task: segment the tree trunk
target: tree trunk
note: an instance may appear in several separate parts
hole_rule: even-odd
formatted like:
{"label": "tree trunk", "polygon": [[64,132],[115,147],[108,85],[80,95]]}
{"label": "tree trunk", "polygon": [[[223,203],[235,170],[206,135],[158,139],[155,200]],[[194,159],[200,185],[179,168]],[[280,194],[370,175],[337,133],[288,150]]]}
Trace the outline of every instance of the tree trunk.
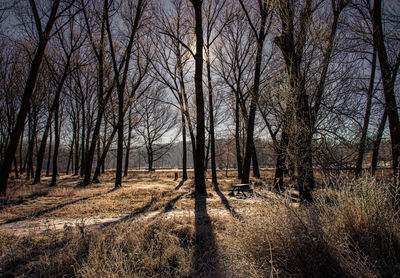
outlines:
{"label": "tree trunk", "polygon": [[182,129],[182,146],[183,150],[182,151],[182,172],[183,170],[182,177],[182,181],[186,181],[188,177],[187,176],[187,151],[186,132],[186,127],[185,116],[183,111],[181,111]]}
{"label": "tree trunk", "polygon": [[129,110],[128,121],[128,137],[126,153],[125,162],[124,176],[127,176],[128,173],[129,163],[130,148],[131,142],[132,124],[132,109],[130,106]]}
{"label": "tree trunk", "polygon": [[[259,90],[261,70],[262,52],[263,52],[264,38],[259,38],[257,42],[257,48],[255,68],[254,79],[251,102],[250,107],[250,112],[248,117],[246,133],[247,136],[244,162],[242,176],[242,184],[249,184],[250,169],[251,161],[253,156],[254,142],[253,142],[255,119]],[[260,34],[264,34],[265,23],[266,19],[263,17],[261,24]]]}
{"label": "tree trunk", "polygon": [[47,139],[49,132],[52,119],[52,115],[53,113],[54,112],[50,111],[43,134],[42,138],[37,157],[37,163],[35,177],[33,183],[34,184],[40,183],[40,179],[43,162],[45,151],[47,140]]}
{"label": "tree trunk", "polygon": [[191,0],[195,14],[195,23],[196,45],[196,52],[194,57],[195,61],[195,78],[194,76],[195,85],[196,118],[197,120],[196,130],[195,169],[195,194],[206,194],[206,189],[204,168],[205,152],[205,128],[204,105],[204,100],[202,84],[203,58],[203,40],[202,17],[202,0]]}
{"label": "tree trunk", "polygon": [[19,179],[18,167],[16,157],[14,154],[14,167],[15,175],[15,179]]}
{"label": "tree trunk", "polygon": [[25,163],[27,172],[26,179],[29,180],[30,180],[30,170],[29,166],[31,159],[31,153],[33,152],[32,147],[33,149],[32,138],[31,140],[32,136],[32,113],[33,112],[29,111],[28,120],[28,146]]}
{"label": "tree trunk", "polygon": [[55,144],[54,148],[53,161],[52,178],[50,186],[55,186],[56,184],[58,172],[58,156],[60,139],[59,137],[60,133],[59,133],[61,128],[59,125],[59,100],[56,100],[56,107],[54,121],[54,130]]}
{"label": "tree trunk", "polygon": [[253,153],[252,157],[253,167],[253,176],[256,178],[260,178],[260,173],[258,161],[257,156],[256,149],[254,141],[253,142]]}
{"label": "tree trunk", "polygon": [[73,154],[73,150],[75,138],[75,132],[74,132],[72,140],[69,154],[68,159],[66,171],[66,175],[70,174],[69,173],[70,166],[73,165],[73,160],[72,162]]}
{"label": "tree trunk", "polygon": [[372,102],[372,98],[374,90],[375,73],[376,65],[376,49],[374,48],[371,68],[371,72],[368,90],[367,93],[367,104],[364,119],[364,123],[362,129],[362,133],[359,144],[358,155],[356,165],[355,173],[356,179],[360,177],[362,171],[362,167],[364,156],[368,129],[370,118]]}
{"label": "tree trunk", "polygon": [[153,151],[151,146],[147,146],[146,148],[147,150],[148,166],[148,170],[149,172],[153,171]]}
{"label": "tree trunk", "polygon": [[236,149],[237,169],[238,175],[238,179],[241,179],[242,177],[242,158],[241,151],[240,132],[240,121],[239,106],[239,102],[238,98],[236,98],[235,115],[235,137]]}
{"label": "tree trunk", "polygon": [[75,161],[74,174],[76,177],[79,173],[79,156],[80,158],[79,150],[80,132],[79,134],[80,127],[80,123],[79,116],[76,116],[75,120],[74,120],[76,124],[75,125],[76,128],[74,129],[75,137]]}
{"label": "tree trunk", "polygon": [[377,50],[380,66],[384,90],[385,100],[385,108],[389,121],[389,128],[391,136],[392,148],[392,165],[393,169],[394,183],[397,184],[399,177],[398,173],[400,149],[400,124],[396,101],[396,97],[394,91],[394,83],[396,79],[395,76],[397,74],[396,70],[392,70],[387,54],[383,31],[382,20],[382,0],[375,0],[373,9],[370,10],[373,26],[373,37],[374,45]]}
{"label": "tree trunk", "polygon": [[85,151],[85,147],[86,129],[86,116],[84,104],[84,101],[82,101],[82,123],[81,130],[82,128],[81,141],[81,155],[80,172],[80,176],[84,176],[85,159],[86,159]]}
{"label": "tree trunk", "polygon": [[71,55],[68,55],[66,63],[64,67],[62,75],[60,80],[57,86],[56,91],[54,98],[53,103],[50,109],[49,114],[45,128],[40,145],[40,146],[37,157],[37,164],[35,176],[33,183],[34,184],[39,183],[40,179],[43,162],[45,150],[48,134],[50,128],[53,115],[59,102],[60,95],[64,85],[64,83],[68,75],[68,71],[70,67],[70,61]]}
{"label": "tree trunk", "polygon": [[[50,165],[52,149],[52,130],[50,125],[49,130],[50,133],[49,140],[48,155],[46,171],[46,177],[49,177],[50,173]],[[51,125],[51,122],[50,123]]]}
{"label": "tree trunk", "polygon": [[282,131],[281,138],[279,145],[276,149],[277,153],[277,159],[275,172],[274,183],[274,188],[280,190],[284,190],[284,174],[286,171],[286,160],[287,154],[286,154],[288,146],[289,139],[286,130],[285,126]]}
{"label": "tree trunk", "polygon": [[[211,70],[210,59],[208,56],[207,63],[207,71],[208,85],[208,89],[209,95],[208,93],[209,107],[209,111],[210,131],[210,135],[211,153],[211,157],[212,179],[212,184],[214,185],[218,185],[216,168],[215,145],[215,141],[214,122],[214,118],[213,97],[213,90],[211,76]],[[209,48],[208,46],[208,50],[209,52]]]}
{"label": "tree trunk", "polygon": [[[107,133],[107,121],[104,121],[104,136],[102,149],[104,153],[106,143]],[[98,156],[98,165],[102,165],[101,166],[101,173],[104,174],[105,170],[105,164],[104,160],[101,164],[99,164],[100,162],[100,156]]]}
{"label": "tree trunk", "polygon": [[387,116],[386,109],[382,117],[375,140],[373,146],[373,151],[371,165],[371,172],[372,176],[375,176],[378,160],[379,149],[383,133],[386,125]]}
{"label": "tree trunk", "polygon": [[23,144],[23,139],[25,127],[24,127],[22,131],[20,142],[19,150],[19,154],[20,158],[19,156],[20,166],[20,174],[22,175],[24,173],[23,160],[23,150],[22,152]]}
{"label": "tree trunk", "polygon": [[124,87],[118,86],[117,85],[118,97],[118,126],[117,153],[117,164],[116,171],[115,188],[120,188],[122,185],[122,171],[123,151],[123,135],[124,123],[123,125],[124,117],[123,109],[124,99]]}

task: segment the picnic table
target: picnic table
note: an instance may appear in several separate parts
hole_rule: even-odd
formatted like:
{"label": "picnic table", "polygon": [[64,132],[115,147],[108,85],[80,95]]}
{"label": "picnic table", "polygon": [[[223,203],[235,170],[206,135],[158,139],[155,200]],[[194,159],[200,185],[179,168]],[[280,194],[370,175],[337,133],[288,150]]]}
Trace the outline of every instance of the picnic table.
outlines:
{"label": "picnic table", "polygon": [[230,192],[230,194],[235,195],[235,191],[238,195],[240,192],[243,196],[247,197],[245,193],[247,193],[246,192],[251,194],[253,193],[252,189],[251,189],[249,184],[233,184],[231,189],[229,190]]}

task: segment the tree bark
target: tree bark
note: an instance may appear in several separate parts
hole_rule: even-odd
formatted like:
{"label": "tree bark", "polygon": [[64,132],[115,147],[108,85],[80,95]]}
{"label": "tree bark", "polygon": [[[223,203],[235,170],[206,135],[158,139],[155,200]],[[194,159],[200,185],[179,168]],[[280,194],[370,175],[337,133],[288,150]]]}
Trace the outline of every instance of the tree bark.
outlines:
{"label": "tree bark", "polygon": [[260,171],[258,161],[256,150],[255,144],[253,140],[253,153],[252,157],[253,167],[253,176],[256,178],[260,178]]}
{"label": "tree bark", "polygon": [[188,177],[187,176],[187,150],[186,131],[186,125],[184,112],[181,109],[182,132],[182,181],[186,181]]}
{"label": "tree bark", "polygon": [[194,76],[195,85],[196,118],[197,120],[196,130],[195,169],[195,194],[207,194],[206,189],[204,168],[205,154],[205,127],[204,104],[204,100],[202,83],[203,63],[203,38],[202,15],[202,0],[191,0],[194,9],[195,17],[196,50],[194,57],[195,63],[195,78]]}

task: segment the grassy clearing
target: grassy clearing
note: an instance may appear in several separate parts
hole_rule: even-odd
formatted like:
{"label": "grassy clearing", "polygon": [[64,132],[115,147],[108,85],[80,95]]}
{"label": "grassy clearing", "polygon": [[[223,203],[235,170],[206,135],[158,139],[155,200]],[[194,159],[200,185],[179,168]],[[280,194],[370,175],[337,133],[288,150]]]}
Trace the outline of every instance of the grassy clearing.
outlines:
{"label": "grassy clearing", "polygon": [[[90,229],[83,224],[77,230],[67,226],[63,231],[16,237],[0,229],[0,264],[2,274],[53,277],[193,277],[346,277],[392,277],[400,275],[400,213],[395,209],[393,194],[390,185],[366,178],[358,181],[342,178],[338,179],[328,187],[315,191],[315,205],[303,206],[294,206],[290,199],[272,194],[262,186],[256,188],[257,197],[244,199],[230,198],[226,189],[235,181],[230,179],[221,182],[220,192],[209,189],[210,195],[206,198],[196,198],[190,194],[190,181],[176,191],[177,184],[171,176],[152,176],[132,177],[121,190],[112,191],[112,181],[82,189],[71,188],[66,184],[55,189],[48,189],[46,194],[35,197],[30,208],[23,212],[15,212],[11,218],[28,212],[33,213],[32,219],[70,215],[106,215],[136,211],[150,202],[147,209],[158,213],[148,218],[133,218],[104,227]],[[42,205],[53,197],[62,203],[89,197],[39,216],[35,216],[33,207]],[[4,210],[19,209],[22,203],[12,203],[10,198],[0,214],[7,215]]]}

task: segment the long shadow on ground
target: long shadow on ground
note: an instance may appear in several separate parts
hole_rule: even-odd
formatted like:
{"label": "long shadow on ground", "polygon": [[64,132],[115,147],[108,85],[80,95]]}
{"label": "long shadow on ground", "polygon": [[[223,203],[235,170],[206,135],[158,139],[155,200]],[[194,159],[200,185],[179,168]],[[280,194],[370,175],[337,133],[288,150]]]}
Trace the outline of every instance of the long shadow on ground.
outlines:
{"label": "long shadow on ground", "polygon": [[40,197],[42,197],[48,195],[48,191],[41,191],[37,192],[34,192],[28,196],[22,197],[18,199],[14,200],[0,200],[0,210],[2,210],[9,206],[19,205],[24,204],[30,201],[32,201]]}
{"label": "long shadow on ground", "polygon": [[183,185],[185,182],[183,179],[182,182],[181,180],[177,186],[176,186],[175,190],[179,190]]}
{"label": "long shadow on ground", "polygon": [[195,248],[193,262],[194,260],[194,266],[192,276],[195,277],[224,277],[224,274],[219,265],[219,261],[215,236],[213,230],[211,220],[207,212],[207,206],[206,204],[207,196],[203,195],[195,195]]}
{"label": "long shadow on ground", "polygon": [[32,215],[20,217],[12,219],[9,220],[2,223],[0,223],[0,226],[6,224],[8,224],[26,220],[29,218],[34,217],[39,217],[45,214],[62,208],[66,206],[74,204],[79,202],[88,200],[97,197],[108,194],[116,190],[112,189],[104,193],[100,193],[87,197],[82,198],[72,201],[60,204],[37,212]]}
{"label": "long shadow on ground", "polygon": [[[124,222],[134,218],[146,212],[148,212],[151,207],[158,199],[154,198],[152,198],[149,202],[142,207],[135,210],[131,213],[119,219],[107,222],[101,223],[100,225],[106,227],[104,226],[108,226]],[[169,201],[165,204],[164,209],[161,211],[155,216],[151,219],[154,219],[160,215],[168,212],[173,209],[174,204],[185,194],[183,193],[182,193]],[[157,211],[157,209],[155,210],[151,210],[153,211]]]}
{"label": "long shadow on ground", "polygon": [[240,219],[241,217],[230,204],[228,200],[225,196],[220,190],[218,185],[216,183],[214,186],[214,189],[218,196],[220,197],[221,201],[225,207],[233,217]]}

